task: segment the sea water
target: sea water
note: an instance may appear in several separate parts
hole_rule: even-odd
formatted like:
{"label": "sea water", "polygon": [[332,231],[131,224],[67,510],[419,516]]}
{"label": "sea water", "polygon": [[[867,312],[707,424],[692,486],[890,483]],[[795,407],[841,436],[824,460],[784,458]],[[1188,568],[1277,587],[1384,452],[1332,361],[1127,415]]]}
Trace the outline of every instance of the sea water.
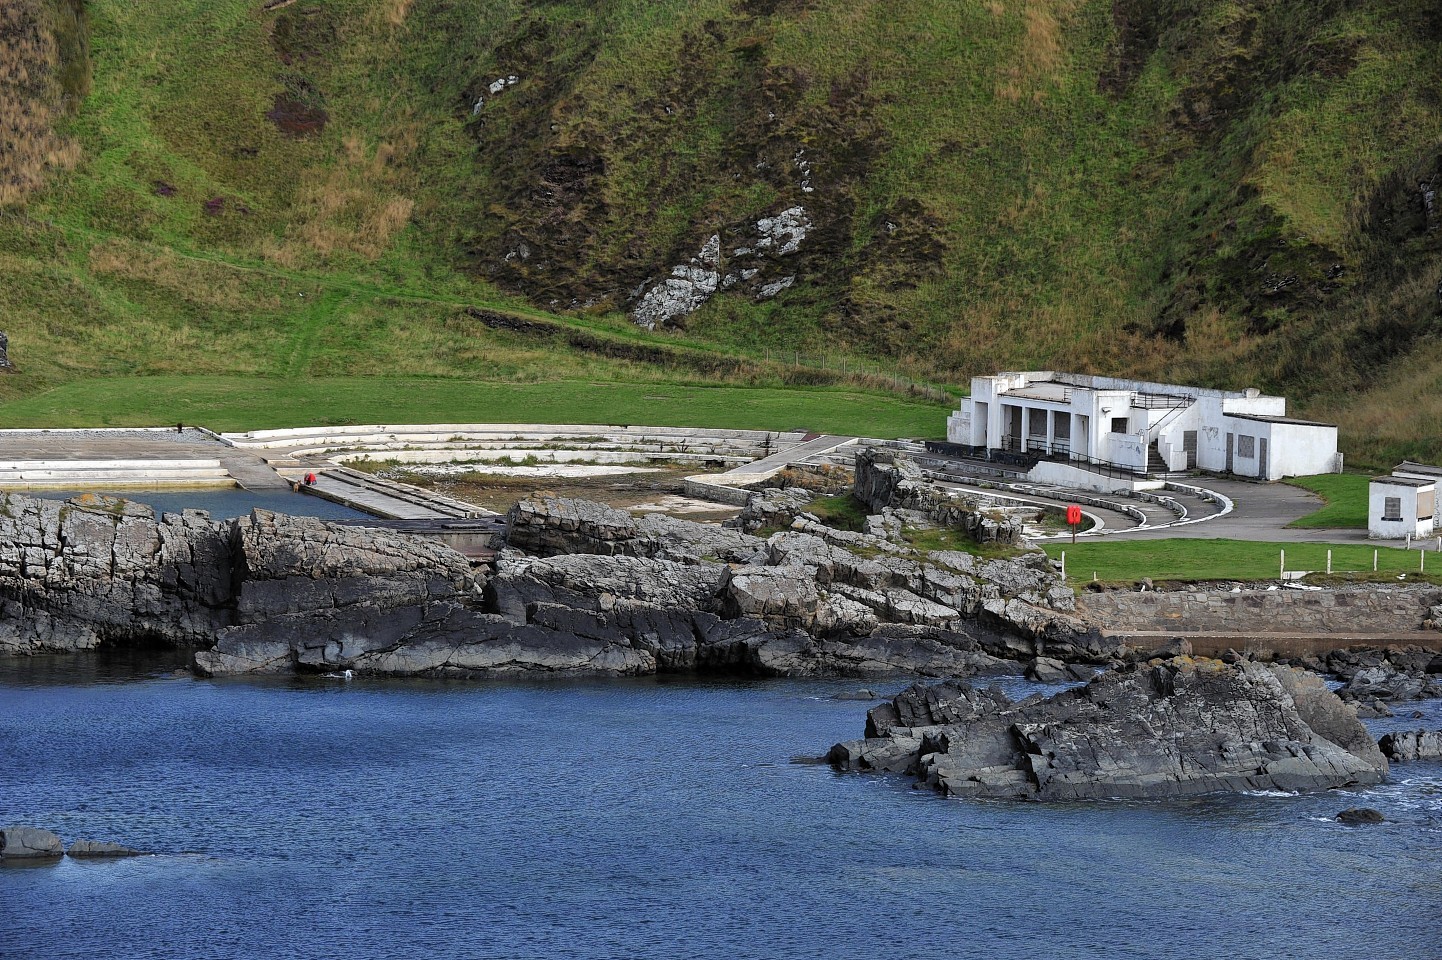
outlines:
{"label": "sea water", "polygon": [[[0,667],[0,821],[47,827],[66,838],[114,840],[154,853],[143,858],[0,869],[0,957],[751,958],[1433,958],[1442,956],[1442,764],[1395,765],[1392,781],[1376,788],[1309,794],[1218,795],[1178,801],[1045,804],[946,800],[897,777],[860,776],[793,762],[860,735],[868,703],[833,698],[857,682],[669,679],[556,682],[209,681],[172,674],[175,663],[37,658]],[[1377,807],[1388,823],[1348,828],[1332,818],[1352,806]],[[1427,719],[1391,721],[1395,727],[1439,725],[1435,703]],[[1013,678],[1013,693],[1037,689]]]}

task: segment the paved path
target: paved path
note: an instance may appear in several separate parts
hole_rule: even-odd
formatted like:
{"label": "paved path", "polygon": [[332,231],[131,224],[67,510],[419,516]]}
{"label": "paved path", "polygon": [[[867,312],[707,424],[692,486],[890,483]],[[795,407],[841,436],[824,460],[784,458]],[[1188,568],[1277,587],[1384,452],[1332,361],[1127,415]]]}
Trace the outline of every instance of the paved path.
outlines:
{"label": "paved path", "polygon": [[822,456],[834,451],[840,447],[856,442],[858,438],[845,436],[823,435],[794,446],[760,460],[736,467],[719,476],[765,476],[810,458]]}
{"label": "paved path", "polygon": [[399,520],[422,521],[490,517],[498,516],[494,512],[435,492],[341,467],[327,466],[317,470],[317,482],[312,486],[304,487],[305,492],[338,502],[378,517]]}

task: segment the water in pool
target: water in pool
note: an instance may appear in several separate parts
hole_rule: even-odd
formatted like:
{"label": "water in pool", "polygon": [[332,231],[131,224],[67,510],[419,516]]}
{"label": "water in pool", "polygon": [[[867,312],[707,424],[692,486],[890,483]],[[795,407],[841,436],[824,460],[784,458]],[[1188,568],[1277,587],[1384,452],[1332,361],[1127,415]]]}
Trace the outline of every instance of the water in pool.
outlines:
{"label": "water in pool", "polygon": [[[846,775],[790,761],[859,735],[868,704],[832,698],[855,682],[654,680],[539,684],[328,681],[214,682],[173,675],[173,665],[88,659],[16,662],[0,669],[0,820],[49,827],[67,838],[115,839],[156,853],[141,859],[0,870],[3,957],[763,958],[910,957],[1042,958],[1421,958],[1442,956],[1442,764],[1396,766],[1391,783],[1363,791],[1051,805],[945,800],[895,779]],[[1389,823],[1349,829],[1330,818],[1358,804],[1381,809]]]}
{"label": "water in pool", "polygon": [[365,518],[369,515],[315,496],[289,491],[250,491],[239,488],[202,487],[181,489],[88,489],[52,490],[44,489],[16,491],[26,496],[62,500],[87,493],[118,497],[152,506],[158,514],[193,509],[206,510],[216,520],[247,516],[254,507],[285,514],[340,520]]}

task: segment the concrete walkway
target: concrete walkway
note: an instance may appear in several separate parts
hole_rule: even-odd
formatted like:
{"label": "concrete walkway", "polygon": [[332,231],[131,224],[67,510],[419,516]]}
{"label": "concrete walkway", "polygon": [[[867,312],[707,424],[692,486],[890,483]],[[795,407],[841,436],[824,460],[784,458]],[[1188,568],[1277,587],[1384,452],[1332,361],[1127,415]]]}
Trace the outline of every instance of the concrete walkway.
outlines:
{"label": "concrete walkway", "polygon": [[[204,431],[190,427],[180,431],[161,429],[73,430],[0,430],[0,467],[24,463],[44,463],[55,478],[44,483],[51,486],[110,486],[211,485],[233,481],[249,490],[287,490],[288,485],[260,456],[233,448]],[[15,485],[25,485],[22,475],[17,477]]]}
{"label": "concrete walkway", "polygon": [[822,435],[753,462],[726,471],[721,477],[747,477],[749,481],[768,477],[791,465],[832,453],[840,448],[857,442],[859,438],[833,435]]}
{"label": "concrete walkway", "polygon": [[302,488],[304,492],[343,504],[378,517],[395,520],[422,521],[495,517],[496,513],[466,502],[418,487],[381,478],[343,467],[328,466],[317,470],[317,483]]}

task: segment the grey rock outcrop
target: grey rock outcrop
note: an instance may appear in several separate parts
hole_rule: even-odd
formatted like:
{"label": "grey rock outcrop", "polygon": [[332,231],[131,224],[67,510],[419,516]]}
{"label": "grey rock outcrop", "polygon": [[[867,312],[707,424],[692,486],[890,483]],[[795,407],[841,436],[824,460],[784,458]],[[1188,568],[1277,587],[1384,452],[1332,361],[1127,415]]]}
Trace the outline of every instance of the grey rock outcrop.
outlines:
{"label": "grey rock outcrop", "polygon": [[962,530],[979,543],[1017,544],[1021,540],[1022,524],[1013,517],[989,513],[978,505],[949,495],[926,480],[920,468],[908,460],[867,446],[856,453],[853,496],[867,508],[870,514],[882,515],[887,511],[910,511],[941,527]]}
{"label": "grey rock outcrop", "polygon": [[1420,671],[1400,669],[1387,660],[1379,664],[1358,668],[1337,692],[1345,700],[1373,701],[1406,701],[1442,697],[1442,686],[1431,676]]}
{"label": "grey rock outcrop", "polygon": [[867,739],[835,745],[827,757],[838,769],[906,772],[949,796],[1054,800],[1167,797],[1226,790],[1308,790],[1379,782],[1387,773],[1387,762],[1356,716],[1313,674],[1287,667],[1176,658],[1098,677],[1080,689],[1011,703],[999,690],[979,691],[964,683],[913,687],[868,715]]}
{"label": "grey rock outcrop", "polygon": [[149,510],[113,500],[60,504],[11,497],[0,530],[11,535],[0,556],[0,650],[30,653],[156,642],[195,647],[195,669],[202,674],[359,671],[368,673],[467,676],[529,672],[625,675],[670,670],[727,669],[786,675],[964,675],[1016,667],[1015,659],[1072,650],[1092,658],[1103,652],[1099,639],[1067,614],[1071,598],[1044,560],[980,561],[966,554],[937,553],[929,559],[868,535],[834,531],[806,519],[766,540],[732,529],[657,516],[638,519],[604,505],[552,497],[525,500],[511,512],[509,539],[490,574],[474,568],[464,556],[426,539],[256,511],[249,517],[217,523],[199,512],[155,518]]}
{"label": "grey rock outcrop", "polygon": [[65,852],[61,839],[55,834],[46,830],[25,826],[10,826],[0,830],[0,859],[41,859],[61,857]]}
{"label": "grey rock outcrop", "polygon": [[69,857],[82,859],[119,858],[141,856],[142,852],[113,842],[86,840],[75,840],[65,852]]}
{"label": "grey rock outcrop", "polygon": [[227,622],[232,589],[229,533],[198,512],[167,515],[159,522],[148,508],[108,498],[84,497],[65,503],[4,494],[0,499],[0,653],[23,654],[94,649],[107,642],[124,643],[132,639],[178,644],[209,642],[217,628]]}
{"label": "grey rock outcrop", "polygon": [[1415,730],[1411,731],[1389,733],[1380,738],[1378,742],[1379,749],[1389,760],[1403,762],[1430,760],[1442,760],[1442,731]]}
{"label": "grey rock outcrop", "polygon": [[788,528],[806,509],[814,497],[809,491],[795,487],[768,487],[749,496],[746,504],[735,521],[738,528],[747,533],[754,533],[763,528]]}

